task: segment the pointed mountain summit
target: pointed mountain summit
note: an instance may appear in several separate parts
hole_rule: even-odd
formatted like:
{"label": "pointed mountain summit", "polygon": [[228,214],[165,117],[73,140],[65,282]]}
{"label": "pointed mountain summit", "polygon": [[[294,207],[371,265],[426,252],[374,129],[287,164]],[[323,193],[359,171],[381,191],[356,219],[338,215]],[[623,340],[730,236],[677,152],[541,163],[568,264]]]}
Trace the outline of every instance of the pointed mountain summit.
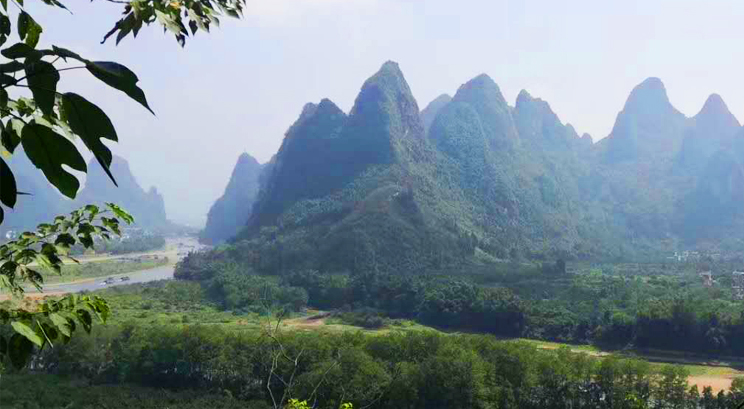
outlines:
{"label": "pointed mountain summit", "polygon": [[442,94],[429,103],[421,112],[421,118],[424,125],[425,131],[427,134],[436,116],[444,106],[446,106],[452,99],[451,95],[446,94]]}
{"label": "pointed mountain summit", "polygon": [[461,86],[454,97],[452,102],[460,102],[469,104],[479,115],[486,137],[494,150],[512,150],[519,145],[519,136],[509,107],[498,86],[487,74],[481,74]]}
{"label": "pointed mountain summit", "polygon": [[[574,127],[561,121],[548,103],[522,91],[511,108],[494,81],[484,74],[465,82],[451,99],[442,95],[421,112],[397,63],[387,62],[364,83],[348,116],[328,100],[306,105],[285,138],[280,150],[258,179],[262,187],[247,226],[233,241],[240,254],[259,270],[268,272],[310,269],[328,272],[414,272],[444,271],[471,261],[484,262],[511,259],[657,259],[684,240],[686,223],[695,231],[715,232],[714,238],[744,239],[744,132],[718,95],[710,97],[699,114],[688,119],[671,105],[664,85],[658,78],[649,78],[631,90],[609,136],[594,143],[590,135],[579,135]],[[708,146],[721,135],[738,130],[742,134],[731,137],[729,155],[714,154],[695,171],[674,172],[685,136]]]}
{"label": "pointed mountain summit", "polygon": [[388,60],[372,77],[365,81],[350,113],[348,122],[344,133],[347,139],[348,159],[354,163],[355,171],[361,171],[369,165],[378,164],[389,164],[398,162],[407,156],[418,155],[412,151],[417,150],[425,139],[425,133],[417,103],[397,63]]}
{"label": "pointed mountain summit", "polygon": [[717,151],[729,149],[734,137],[741,128],[740,123],[730,111],[721,97],[717,94],[712,94],[708,98],[699,113],[693,117],[685,131],[683,143],[679,153],[677,163],[679,170],[696,173],[702,170],[709,160]]}
{"label": "pointed mountain summit", "polygon": [[673,106],[669,100],[664,84],[657,78],[653,77],[645,80],[634,88],[626,102],[623,110],[619,113],[610,136],[602,143],[606,148],[606,160],[612,163],[635,160],[658,155],[669,156],[678,150],[681,144],[683,129],[687,118]]}
{"label": "pointed mountain summit", "polygon": [[584,133],[581,137],[581,145],[585,147],[590,148],[594,145],[594,141],[592,136],[588,133]]}
{"label": "pointed mountain summit", "polygon": [[102,205],[106,202],[112,202],[120,205],[135,217],[135,221],[140,227],[153,228],[163,227],[168,224],[163,197],[155,190],[145,191],[139,184],[132,173],[128,162],[124,159],[115,155],[110,166],[111,173],[115,176],[119,187],[114,185],[95,159],[91,160],[88,164],[88,172],[85,186],[79,193],[74,203],[77,207],[91,203]]}
{"label": "pointed mountain summit", "polygon": [[223,195],[212,205],[207,216],[207,222],[204,230],[200,233],[199,238],[201,242],[212,244],[222,242],[236,235],[241,228],[247,223],[259,191],[259,179],[262,167],[257,160],[247,153],[243,153],[239,157]]}
{"label": "pointed mountain summit", "polygon": [[652,77],[643,81],[632,90],[625,104],[623,111],[633,114],[646,117],[658,116],[679,113],[672,105],[668,97],[665,86],[659,78]]}
{"label": "pointed mountain summit", "polygon": [[665,137],[664,133],[667,125],[664,121],[674,121],[678,122],[684,120],[684,115],[675,108],[669,100],[665,86],[659,78],[652,77],[645,80],[634,88],[628,98],[623,109],[623,113],[629,116],[633,116],[637,124],[637,126],[649,132],[649,137]]}
{"label": "pointed mountain summit", "polygon": [[317,105],[306,105],[299,119],[289,128],[256,206],[254,215],[250,220],[249,224],[253,230],[261,226],[274,224],[287,211],[297,204],[320,199],[340,191],[371,166],[382,166],[406,163],[413,158],[421,158],[425,143],[424,130],[418,106],[397,63],[388,61],[364,83],[349,115],[345,115],[337,106],[327,99]]}
{"label": "pointed mountain summit", "polygon": [[711,94],[706,101],[702,109],[697,115],[693,117],[696,127],[700,127],[713,138],[729,137],[735,134],[741,126],[737,118],[732,114],[720,95],[716,94]]}
{"label": "pointed mountain summit", "polygon": [[553,111],[547,102],[539,98],[532,97],[526,90],[522,90],[518,95],[514,111],[514,117],[521,140],[528,140],[544,148],[551,149],[567,149],[572,147],[579,142],[579,137],[572,125],[564,125]]}
{"label": "pointed mountain summit", "polygon": [[343,140],[341,133],[347,117],[336,104],[326,98],[318,104],[306,104],[296,122],[290,127],[280,148],[267,171],[261,194],[256,205],[256,217],[251,218],[250,225],[259,226],[274,223],[278,215],[299,200],[321,197],[336,189],[348,180],[349,175],[338,170],[344,160],[346,144]]}
{"label": "pointed mountain summit", "polygon": [[[283,256],[289,265],[340,271],[372,265],[391,267],[402,260],[405,253],[412,259],[423,259],[429,255],[424,250],[425,239],[436,229],[436,235],[447,241],[443,251],[452,251],[456,239],[451,231],[441,231],[438,214],[430,207],[439,202],[440,192],[445,189],[435,179],[434,163],[438,155],[426,137],[418,106],[397,63],[387,62],[364,83],[349,115],[344,116],[322,103],[313,111],[309,111],[291,127],[277,155],[273,170],[260,194],[247,228],[237,239],[252,240],[262,247],[268,234],[275,238],[274,243],[281,243]],[[259,250],[265,254],[280,254],[271,249]],[[424,214],[433,215],[428,225]]]}

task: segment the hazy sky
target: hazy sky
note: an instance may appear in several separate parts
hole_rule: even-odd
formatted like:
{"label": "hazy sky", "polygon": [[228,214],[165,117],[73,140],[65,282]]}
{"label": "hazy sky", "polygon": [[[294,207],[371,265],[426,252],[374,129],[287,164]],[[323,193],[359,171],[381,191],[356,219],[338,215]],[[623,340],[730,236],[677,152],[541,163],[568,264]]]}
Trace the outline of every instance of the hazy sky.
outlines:
{"label": "hazy sky", "polygon": [[66,72],[60,88],[74,89],[107,110],[122,140],[113,150],[128,160],[136,177],[145,189],[154,184],[164,194],[169,218],[179,221],[202,221],[212,202],[221,195],[238,155],[246,151],[264,163],[279,149],[284,133],[300,113],[303,104],[328,97],[348,112],[363,81],[388,60],[398,61],[421,108],[441,93],[453,94],[460,84],[481,73],[487,73],[497,82],[512,105],[521,88],[549,102],[562,121],[573,124],[579,133],[589,132],[596,140],[606,136],[631,89],[650,75],[662,78],[674,105],[688,116],[695,115],[711,92],[720,93],[734,114],[744,120],[744,23],[744,4],[741,0],[541,1],[451,0],[252,0],[245,20],[223,19],[222,27],[188,40],[185,50],[154,25],[116,47],[113,41],[100,46],[99,41],[118,18],[122,6],[99,1],[67,0],[73,15],[36,4],[30,11],[46,27],[41,41],[69,48],[88,58],[121,62],[137,73],[157,118],[119,92],[108,89],[86,75]]}

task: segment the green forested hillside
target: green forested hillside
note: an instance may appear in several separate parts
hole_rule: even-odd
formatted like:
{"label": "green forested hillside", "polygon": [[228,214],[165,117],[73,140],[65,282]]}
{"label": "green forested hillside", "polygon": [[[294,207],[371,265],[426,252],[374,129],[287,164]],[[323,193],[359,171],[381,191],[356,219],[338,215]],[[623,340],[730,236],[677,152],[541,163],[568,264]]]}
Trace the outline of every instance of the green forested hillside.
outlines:
{"label": "green forested hillside", "polygon": [[452,97],[447,94],[443,94],[431,101],[421,112],[421,118],[426,132],[428,132],[433,122],[441,109],[445,106],[451,101]]}
{"label": "green forested hillside", "polygon": [[[651,77],[633,89],[609,136],[595,145],[589,135],[579,136],[574,127],[561,122],[548,103],[522,90],[513,107],[507,103],[494,80],[483,74],[462,85],[454,97],[440,96],[421,112],[397,63],[389,62],[365,82],[348,116],[329,100],[306,105],[296,123],[291,126],[270,170],[265,172],[261,190],[246,229],[234,240],[250,240],[253,255],[264,267],[291,270],[304,267],[331,270],[425,270],[463,262],[479,264],[509,259],[660,259],[677,250],[704,248],[714,250],[744,234],[729,227],[741,225],[744,215],[739,210],[744,188],[742,167],[744,132],[721,98],[713,94],[694,118],[687,118],[672,105],[661,80]],[[224,221],[242,226],[242,219]]]}

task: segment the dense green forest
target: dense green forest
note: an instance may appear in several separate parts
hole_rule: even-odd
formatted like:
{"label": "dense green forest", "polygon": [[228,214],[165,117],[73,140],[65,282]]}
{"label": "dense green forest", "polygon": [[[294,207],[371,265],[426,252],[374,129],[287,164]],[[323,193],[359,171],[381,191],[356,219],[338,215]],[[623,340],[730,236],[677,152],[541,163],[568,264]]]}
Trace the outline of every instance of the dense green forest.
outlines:
{"label": "dense green forest", "polygon": [[[715,395],[708,389],[702,391],[688,387],[684,370],[670,366],[655,368],[643,361],[593,358],[566,350],[544,351],[523,343],[498,341],[482,336],[446,336],[421,332],[376,336],[357,334],[339,335],[295,332],[279,338],[289,355],[303,354],[293,391],[296,396],[310,396],[318,379],[325,377],[317,392],[318,408],[337,408],[342,400],[353,403],[354,407],[403,408],[439,407],[444,408],[564,408],[568,407],[595,408],[684,407],[734,408],[744,396],[743,384],[737,381],[732,392]],[[245,408],[271,408],[265,383],[271,367],[271,340],[250,334],[233,333],[209,327],[189,326],[180,329],[124,328],[119,333],[108,331],[39,359],[40,368],[59,375],[81,374],[94,385],[118,382],[174,391],[220,391],[222,395],[241,400]],[[24,392],[8,390],[3,393],[6,402],[22,401]],[[157,402],[164,397],[152,392],[145,394],[143,402]],[[281,393],[283,385],[278,380],[270,385],[276,393]],[[57,403],[66,404],[75,398],[54,397]],[[281,369],[286,377],[294,368],[287,365]],[[92,395],[106,404],[113,401]],[[40,378],[53,382],[56,378]]]}
{"label": "dense green forest", "polygon": [[296,312],[306,305],[323,310],[345,311],[358,325],[381,326],[385,318],[406,318],[437,327],[489,333],[509,337],[521,337],[575,343],[593,343],[611,348],[649,348],[744,356],[744,307],[733,294],[731,272],[739,265],[727,263],[706,264],[705,268],[713,268],[715,284],[706,288],[697,270],[702,266],[693,263],[643,264],[566,264],[561,261],[555,263],[464,266],[462,270],[433,271],[426,274],[389,273],[370,271],[355,273],[326,273],[313,270],[301,270],[278,274],[261,270],[260,266],[234,261],[248,253],[242,244],[219,247],[213,252],[191,254],[177,265],[176,278],[199,282],[211,298],[227,310],[252,312],[269,299],[276,304]]}
{"label": "dense green forest", "polygon": [[[735,379],[731,391],[715,394],[708,388],[701,390],[688,385],[685,367],[653,364],[644,361],[614,357],[596,357],[566,348],[555,350],[542,349],[525,341],[503,341],[487,335],[448,334],[422,328],[391,325],[387,331],[303,331],[280,325],[278,331],[266,331],[278,324],[277,315],[219,312],[222,306],[210,301],[209,291],[196,283],[174,281],[114,288],[102,292],[116,313],[108,325],[95,327],[89,336],[75,337],[68,345],[45,349],[32,360],[33,376],[6,368],[0,398],[7,407],[107,407],[181,405],[194,408],[212,398],[211,407],[273,408],[270,392],[280,396],[287,387],[284,382],[293,376],[291,396],[303,399],[313,396],[320,408],[337,408],[341,402],[350,402],[355,407],[398,408],[544,408],[620,408],[671,407],[734,408],[744,397],[744,383]],[[274,361],[278,344],[291,360]],[[37,388],[12,388],[6,386],[26,384]]]}

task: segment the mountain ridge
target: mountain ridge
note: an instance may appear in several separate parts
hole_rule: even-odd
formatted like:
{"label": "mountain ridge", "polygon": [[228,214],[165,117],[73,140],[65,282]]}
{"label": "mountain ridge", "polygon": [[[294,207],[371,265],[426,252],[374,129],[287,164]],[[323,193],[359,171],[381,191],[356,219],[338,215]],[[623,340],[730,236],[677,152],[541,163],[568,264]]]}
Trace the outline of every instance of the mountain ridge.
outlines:
{"label": "mountain ridge", "polygon": [[[725,145],[715,145],[696,168],[679,159],[689,139],[703,140],[716,129],[726,129],[725,139],[744,153],[744,131],[718,95],[711,95],[696,116],[688,119],[672,105],[662,81],[651,77],[634,87],[618,116],[609,136],[595,143],[589,134],[580,135],[572,125],[562,122],[547,102],[522,90],[512,107],[506,102],[496,82],[484,73],[464,83],[451,98],[443,93],[421,111],[397,63],[388,62],[364,82],[348,116],[338,109],[336,122],[327,121],[332,115],[316,113],[320,104],[308,106],[287,133],[272,173],[268,173],[247,228],[233,241],[249,243],[264,254],[281,254],[281,268],[309,267],[336,270],[368,268],[439,268],[461,260],[492,259],[610,259],[651,257],[684,245],[692,247],[685,226],[702,219],[709,208],[688,204],[702,202],[711,191],[722,192],[719,199],[730,204],[739,198],[740,156],[717,167],[710,163]],[[308,167],[309,158],[322,157]],[[741,218],[737,212],[725,217]],[[322,147],[311,141],[326,141]]]}

